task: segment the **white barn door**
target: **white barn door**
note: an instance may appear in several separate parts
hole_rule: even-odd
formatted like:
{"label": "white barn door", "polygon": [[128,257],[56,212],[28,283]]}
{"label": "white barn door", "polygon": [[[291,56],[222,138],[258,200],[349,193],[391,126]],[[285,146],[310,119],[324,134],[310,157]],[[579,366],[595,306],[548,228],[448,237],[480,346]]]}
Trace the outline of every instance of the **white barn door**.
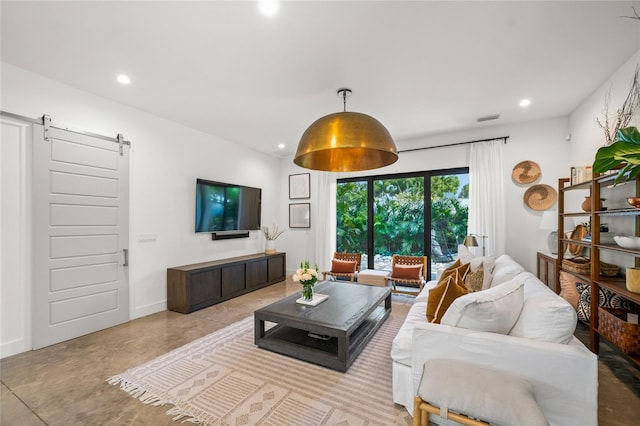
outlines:
{"label": "white barn door", "polygon": [[129,147],[115,142],[51,127],[46,130],[49,140],[45,140],[45,126],[33,125],[32,235],[33,249],[32,291],[33,346],[37,349],[129,321],[128,252]]}

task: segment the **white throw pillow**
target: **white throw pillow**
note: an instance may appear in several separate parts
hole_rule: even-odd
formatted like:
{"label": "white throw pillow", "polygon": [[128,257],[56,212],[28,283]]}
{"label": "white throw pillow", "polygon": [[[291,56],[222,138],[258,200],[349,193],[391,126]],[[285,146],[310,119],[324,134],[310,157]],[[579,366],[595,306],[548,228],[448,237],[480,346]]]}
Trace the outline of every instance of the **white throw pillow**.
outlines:
{"label": "white throw pillow", "polygon": [[492,281],[490,286],[493,287],[500,285],[509,281],[525,270],[521,265],[516,262],[508,255],[504,254],[497,258],[495,264]]}
{"label": "white throw pillow", "polygon": [[458,257],[463,264],[470,263],[475,257],[473,253],[471,253],[467,246],[461,244],[459,245],[458,246]]}
{"label": "white throw pillow", "polygon": [[540,282],[532,273],[525,273],[525,298],[522,310],[515,324],[509,333],[511,335],[541,341],[566,344],[572,340],[577,322],[577,315],[575,309],[566,301]]}
{"label": "white throw pillow", "polygon": [[442,319],[441,324],[480,331],[508,334],[518,318],[523,306],[524,291],[523,286],[525,278],[521,276],[499,286],[485,290],[464,295],[457,298],[446,311]]}

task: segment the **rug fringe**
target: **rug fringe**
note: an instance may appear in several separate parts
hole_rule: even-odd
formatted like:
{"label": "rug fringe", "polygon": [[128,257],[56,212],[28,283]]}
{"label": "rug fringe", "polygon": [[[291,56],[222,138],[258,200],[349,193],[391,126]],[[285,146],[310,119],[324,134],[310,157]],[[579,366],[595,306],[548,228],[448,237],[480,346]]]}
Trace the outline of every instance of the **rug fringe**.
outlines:
{"label": "rug fringe", "polygon": [[152,394],[147,390],[133,383],[129,382],[124,378],[120,376],[113,376],[106,380],[109,385],[120,385],[120,388],[133,397],[148,405],[155,406],[161,406],[171,402]]}
{"label": "rug fringe", "polygon": [[184,411],[178,407],[174,406],[166,412],[167,415],[174,416],[172,420],[175,421],[183,419],[181,423],[191,423],[201,425],[208,425],[208,422],[195,416],[192,413]]}

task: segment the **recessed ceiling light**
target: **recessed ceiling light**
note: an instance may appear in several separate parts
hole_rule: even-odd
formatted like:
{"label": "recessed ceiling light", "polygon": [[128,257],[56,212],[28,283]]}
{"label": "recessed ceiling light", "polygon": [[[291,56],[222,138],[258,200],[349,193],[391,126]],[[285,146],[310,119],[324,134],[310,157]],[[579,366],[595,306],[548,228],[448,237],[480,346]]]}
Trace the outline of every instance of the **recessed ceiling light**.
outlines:
{"label": "recessed ceiling light", "polygon": [[526,99],[522,99],[519,104],[522,107],[526,107],[530,105],[531,103],[531,101],[530,100],[525,98]]}
{"label": "recessed ceiling light", "polygon": [[283,149],[285,148],[285,144],[281,143],[279,143],[278,146],[279,149]]}
{"label": "recessed ceiling light", "polygon": [[125,74],[119,74],[117,77],[117,81],[121,84],[126,85],[130,83],[130,77]]}
{"label": "recessed ceiling light", "polygon": [[266,17],[272,17],[276,15],[279,9],[279,2],[276,0],[259,0],[257,3],[258,10]]}

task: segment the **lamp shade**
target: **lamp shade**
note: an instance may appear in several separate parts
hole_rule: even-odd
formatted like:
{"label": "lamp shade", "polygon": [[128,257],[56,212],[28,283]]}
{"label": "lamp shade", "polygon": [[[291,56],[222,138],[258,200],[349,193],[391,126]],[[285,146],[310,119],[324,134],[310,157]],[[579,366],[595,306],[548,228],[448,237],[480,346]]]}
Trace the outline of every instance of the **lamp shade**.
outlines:
{"label": "lamp shade", "polygon": [[468,235],[465,239],[464,241],[464,245],[468,247],[477,247],[478,245],[478,243],[476,237],[472,235]]}
{"label": "lamp shade", "polygon": [[294,160],[295,164],[305,168],[326,171],[342,172],[368,170],[382,167],[395,163],[398,158],[397,148],[388,130],[378,121],[369,115],[353,112],[340,112],[325,116],[317,120],[308,127],[301,137]]}

